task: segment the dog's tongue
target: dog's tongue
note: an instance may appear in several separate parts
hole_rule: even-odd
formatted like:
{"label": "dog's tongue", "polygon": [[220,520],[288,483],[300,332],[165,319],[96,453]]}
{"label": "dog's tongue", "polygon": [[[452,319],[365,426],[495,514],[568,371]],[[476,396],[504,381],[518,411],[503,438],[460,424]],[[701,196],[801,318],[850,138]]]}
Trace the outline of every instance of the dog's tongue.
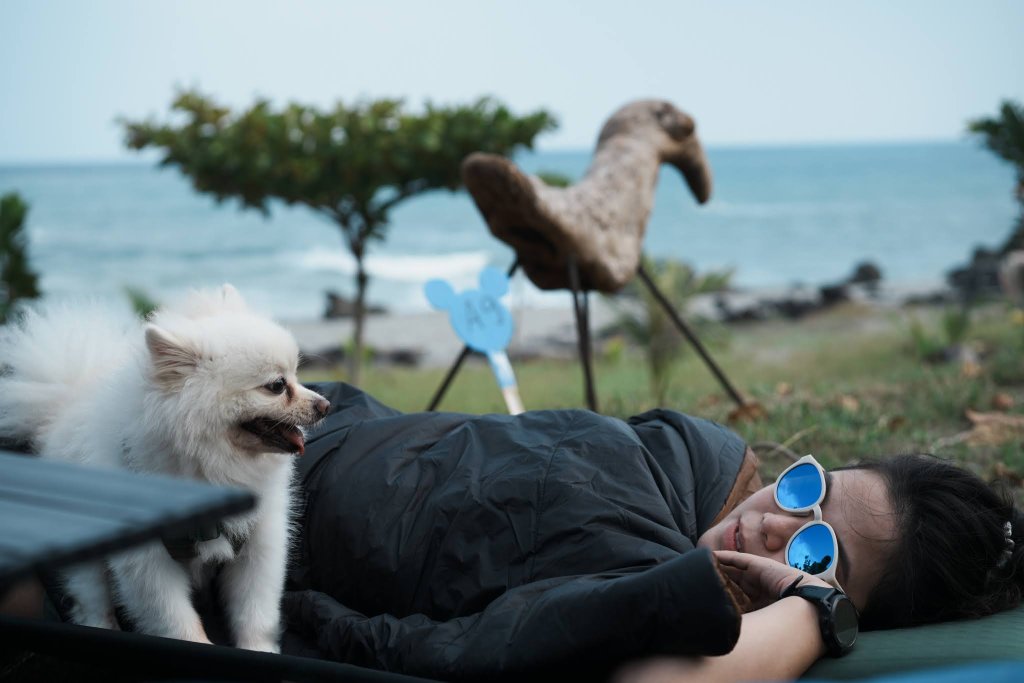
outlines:
{"label": "dog's tongue", "polygon": [[304,454],[304,437],[302,431],[296,427],[288,427],[282,431],[282,436],[295,447],[295,454],[300,455]]}

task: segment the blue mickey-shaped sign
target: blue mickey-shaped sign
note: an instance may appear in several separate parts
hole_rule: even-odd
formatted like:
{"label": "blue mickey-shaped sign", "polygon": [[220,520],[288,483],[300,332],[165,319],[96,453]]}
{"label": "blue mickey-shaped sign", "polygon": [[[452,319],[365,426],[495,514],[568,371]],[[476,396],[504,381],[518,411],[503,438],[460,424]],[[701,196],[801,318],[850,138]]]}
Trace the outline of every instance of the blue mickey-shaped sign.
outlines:
{"label": "blue mickey-shaped sign", "polygon": [[453,328],[468,347],[487,356],[510,413],[515,415],[523,412],[522,400],[519,395],[514,372],[505,349],[511,340],[513,329],[512,316],[500,299],[509,289],[508,276],[495,268],[487,267],[479,274],[480,290],[466,290],[458,295],[447,281],[436,279],[427,282],[425,286],[426,296],[434,308],[448,311]]}
{"label": "blue mickey-shaped sign", "polygon": [[471,349],[486,354],[504,350],[510,342],[513,330],[512,316],[499,298],[509,291],[509,278],[501,271],[492,267],[487,267],[479,274],[480,290],[469,290],[456,294],[448,281],[433,279],[425,284],[425,293],[433,308],[449,311],[451,323],[457,334]]}

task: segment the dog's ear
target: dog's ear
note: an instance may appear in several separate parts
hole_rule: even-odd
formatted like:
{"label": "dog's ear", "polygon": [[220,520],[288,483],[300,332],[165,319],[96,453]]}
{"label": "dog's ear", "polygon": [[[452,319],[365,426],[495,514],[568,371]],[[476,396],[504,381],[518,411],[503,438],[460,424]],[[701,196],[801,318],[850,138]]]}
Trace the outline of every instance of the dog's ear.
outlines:
{"label": "dog's ear", "polygon": [[244,299],[238,290],[232,284],[224,283],[221,289],[221,299],[227,307],[233,310],[242,310],[247,309],[247,305]]}
{"label": "dog's ear", "polygon": [[221,288],[213,289],[192,290],[182,305],[174,307],[175,312],[191,319],[198,319],[229,312],[243,313],[249,311],[247,304],[240,293],[231,284],[224,284]]}
{"label": "dog's ear", "polygon": [[157,383],[165,388],[179,388],[193,371],[197,367],[199,356],[198,352],[187,344],[165,330],[153,324],[148,324],[145,329],[145,340],[151,359],[154,379]]}

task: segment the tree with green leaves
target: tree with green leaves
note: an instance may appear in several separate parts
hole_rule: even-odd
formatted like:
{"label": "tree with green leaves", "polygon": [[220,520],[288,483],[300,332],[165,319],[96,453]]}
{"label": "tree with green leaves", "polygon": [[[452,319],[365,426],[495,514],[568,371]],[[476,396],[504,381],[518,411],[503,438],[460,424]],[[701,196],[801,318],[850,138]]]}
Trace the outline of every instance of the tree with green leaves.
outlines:
{"label": "tree with green leaves", "polygon": [[183,121],[179,124],[124,120],[127,146],[134,149],[157,148],[163,152],[162,166],[176,166],[191,179],[196,191],[213,194],[220,201],[236,197],[244,206],[269,214],[270,199],[306,206],[336,224],[356,262],[353,353],[349,355],[350,381],[359,382],[368,278],[364,261],[371,242],[385,239],[390,210],[409,198],[434,189],[456,190],[461,186],[460,165],[466,155],[478,151],[508,155],[520,148],[531,148],[536,135],[558,125],[551,113],[541,110],[519,117],[494,99],[482,98],[468,105],[438,106],[427,102],[422,112],[409,112],[401,99],[384,99],[347,105],[340,103],[325,111],[294,103],[276,111],[266,99],[236,113],[196,91],[185,91],[178,94],[171,107]]}
{"label": "tree with green leaves", "polygon": [[9,193],[0,198],[0,323],[6,322],[15,309],[20,299],[34,298],[40,295],[37,276],[32,270],[28,262],[27,247],[27,239],[24,229],[24,223],[28,210],[28,206],[17,193]]}
{"label": "tree with green leaves", "polygon": [[1021,213],[1014,230],[999,251],[1005,253],[1014,249],[1024,249],[1024,106],[1016,102],[1008,100],[1002,103],[997,117],[981,118],[969,122],[968,128],[971,133],[981,136],[984,143],[991,151],[1016,167],[1016,181],[1015,196],[1021,204]]}

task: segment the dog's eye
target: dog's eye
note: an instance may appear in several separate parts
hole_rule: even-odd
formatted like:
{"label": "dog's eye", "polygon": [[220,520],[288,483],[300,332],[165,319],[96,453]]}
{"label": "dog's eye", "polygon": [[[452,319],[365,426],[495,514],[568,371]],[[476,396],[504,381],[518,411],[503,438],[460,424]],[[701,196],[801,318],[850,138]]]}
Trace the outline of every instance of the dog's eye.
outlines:
{"label": "dog's eye", "polygon": [[273,394],[277,395],[282,394],[286,390],[287,384],[285,379],[281,377],[268,384],[264,385],[264,388]]}

